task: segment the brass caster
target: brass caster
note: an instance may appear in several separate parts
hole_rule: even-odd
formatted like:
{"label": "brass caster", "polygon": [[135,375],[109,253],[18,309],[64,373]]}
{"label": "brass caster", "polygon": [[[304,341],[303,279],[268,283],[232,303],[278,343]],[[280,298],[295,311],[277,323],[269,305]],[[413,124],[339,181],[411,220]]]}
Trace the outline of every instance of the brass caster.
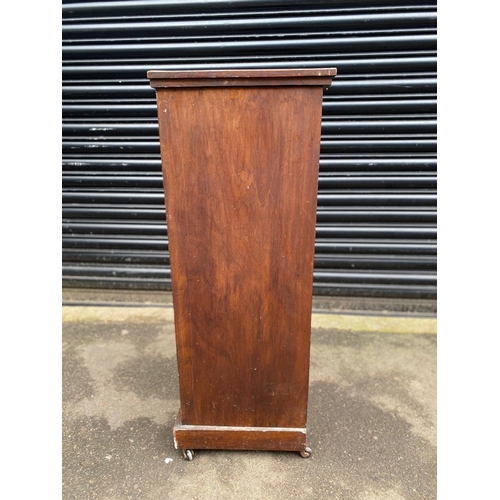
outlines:
{"label": "brass caster", "polygon": [[312,452],[311,448],[309,447],[305,447],[304,450],[300,451],[300,455],[304,458],[309,458],[311,456]]}
{"label": "brass caster", "polygon": [[182,450],[183,457],[188,461],[192,461],[194,457],[194,451],[189,449],[185,450]]}

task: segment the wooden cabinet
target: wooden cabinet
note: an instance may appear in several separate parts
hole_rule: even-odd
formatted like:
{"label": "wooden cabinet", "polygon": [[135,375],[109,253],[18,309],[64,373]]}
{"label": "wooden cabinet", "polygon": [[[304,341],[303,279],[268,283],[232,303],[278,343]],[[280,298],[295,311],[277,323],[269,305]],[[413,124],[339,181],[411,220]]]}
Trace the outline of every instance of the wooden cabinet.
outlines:
{"label": "wooden cabinet", "polygon": [[156,89],[172,280],[181,408],[174,429],[175,446],[183,450],[214,449],[291,450],[307,455],[306,436],[313,269],[323,88],[331,84],[336,69],[287,70],[148,71],[149,84]]}

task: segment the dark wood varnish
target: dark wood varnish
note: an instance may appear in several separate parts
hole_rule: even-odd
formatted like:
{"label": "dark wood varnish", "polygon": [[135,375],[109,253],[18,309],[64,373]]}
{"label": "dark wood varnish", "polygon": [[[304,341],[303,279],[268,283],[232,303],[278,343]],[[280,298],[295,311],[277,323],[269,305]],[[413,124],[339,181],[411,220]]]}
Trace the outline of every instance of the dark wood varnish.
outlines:
{"label": "dark wood varnish", "polygon": [[248,71],[238,70],[231,72],[148,72],[152,86],[156,88],[171,265],[181,406],[174,432],[177,445],[182,448],[262,449],[304,450],[307,409],[311,307],[321,115],[322,87],[330,83],[335,70],[302,70]]}
{"label": "dark wood varnish", "polygon": [[155,88],[175,87],[240,86],[267,86],[284,85],[329,86],[336,73],[336,69],[305,69],[289,70],[285,69],[265,70],[208,70],[186,71],[148,71],[147,75],[150,80],[151,86]]}
{"label": "dark wood varnish", "polygon": [[[307,79],[315,77],[329,77],[330,84],[332,79],[337,73],[336,68],[303,68],[301,69],[230,69],[208,70],[151,70],[147,72],[147,76],[153,85],[157,79],[191,79],[198,80],[208,78],[222,80],[226,78],[238,78],[242,79],[257,78],[282,78],[288,80],[295,78],[304,78],[304,85],[308,84]],[[219,85],[223,86],[223,82]]]}
{"label": "dark wood varnish", "polygon": [[179,449],[218,449],[241,450],[303,451],[306,446],[306,428],[295,429],[290,427],[285,428],[265,427],[244,427],[218,426],[195,426],[182,424],[179,417],[174,426],[174,437],[175,447]]}

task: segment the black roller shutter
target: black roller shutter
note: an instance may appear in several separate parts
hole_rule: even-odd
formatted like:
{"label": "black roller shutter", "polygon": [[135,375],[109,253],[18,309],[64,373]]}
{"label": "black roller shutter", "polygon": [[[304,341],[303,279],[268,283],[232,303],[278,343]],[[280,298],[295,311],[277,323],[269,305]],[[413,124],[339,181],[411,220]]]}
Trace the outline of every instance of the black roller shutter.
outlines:
{"label": "black roller shutter", "polygon": [[316,294],[363,296],[436,298],[436,179],[437,7],[435,2],[365,1],[158,1],[152,0],[80,2],[63,1],[63,287],[168,289],[171,285],[154,90],[150,88],[145,71],[152,69],[338,67],[338,75],[324,96],[314,282]]}

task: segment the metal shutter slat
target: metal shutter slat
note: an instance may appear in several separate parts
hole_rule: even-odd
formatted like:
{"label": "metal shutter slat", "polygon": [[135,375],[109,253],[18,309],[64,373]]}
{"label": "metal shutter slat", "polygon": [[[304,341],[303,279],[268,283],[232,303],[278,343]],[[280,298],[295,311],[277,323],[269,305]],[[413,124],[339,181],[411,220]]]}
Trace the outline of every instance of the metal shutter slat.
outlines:
{"label": "metal shutter slat", "polygon": [[436,298],[437,221],[437,2],[342,1],[337,2],[244,0],[178,2],[171,0],[145,0],[102,2],[62,2],[63,32],[62,140],[63,162],[63,286],[159,289],[170,289],[168,244],[154,91],[149,86],[145,71],[152,69],[187,69],[337,67],[338,75],[324,96],[318,203],[314,293],[333,295]]}

